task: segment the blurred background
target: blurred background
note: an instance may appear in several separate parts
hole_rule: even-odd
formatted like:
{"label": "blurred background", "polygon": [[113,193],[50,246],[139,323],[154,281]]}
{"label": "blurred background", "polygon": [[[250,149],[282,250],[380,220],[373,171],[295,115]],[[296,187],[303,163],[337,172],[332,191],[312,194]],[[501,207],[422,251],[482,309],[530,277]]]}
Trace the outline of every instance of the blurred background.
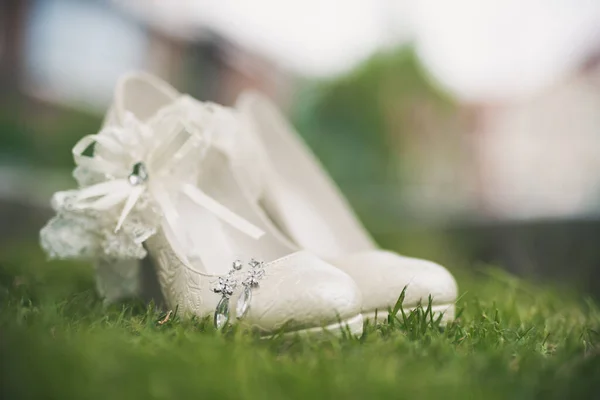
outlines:
{"label": "blurred background", "polygon": [[600,298],[600,3],[596,0],[343,0],[113,0],[0,0],[0,254],[18,244],[31,243],[31,251],[37,251],[37,233],[50,215],[49,199],[52,192],[74,186],[70,150],[80,136],[97,132],[120,73],[145,69],[198,98],[232,105],[240,92],[251,87],[267,94],[281,106],[336,180],[378,242],[408,255],[429,258],[447,265],[454,272],[490,263],[534,279],[564,283]]}

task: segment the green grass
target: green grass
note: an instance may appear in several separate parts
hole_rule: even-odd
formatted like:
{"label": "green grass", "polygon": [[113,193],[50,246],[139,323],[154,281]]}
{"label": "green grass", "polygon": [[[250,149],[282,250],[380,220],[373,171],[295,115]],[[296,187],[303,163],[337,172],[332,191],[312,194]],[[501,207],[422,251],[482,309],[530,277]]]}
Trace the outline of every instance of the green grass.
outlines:
{"label": "green grass", "polygon": [[89,399],[128,399],[293,398],[297,399],[446,398],[597,398],[600,391],[600,311],[592,301],[582,301],[579,295],[546,287],[535,286],[496,270],[487,270],[482,274],[457,274],[462,294],[458,302],[459,319],[442,330],[425,309],[403,316],[402,310],[386,324],[366,326],[363,336],[321,339],[275,337],[264,340],[234,327],[223,333],[215,332],[208,321],[174,319],[163,325],[157,325],[160,313],[142,304],[131,303],[105,308],[94,292],[92,269],[83,263],[45,263],[42,254],[32,245],[15,246],[0,251],[0,394],[2,398]]}

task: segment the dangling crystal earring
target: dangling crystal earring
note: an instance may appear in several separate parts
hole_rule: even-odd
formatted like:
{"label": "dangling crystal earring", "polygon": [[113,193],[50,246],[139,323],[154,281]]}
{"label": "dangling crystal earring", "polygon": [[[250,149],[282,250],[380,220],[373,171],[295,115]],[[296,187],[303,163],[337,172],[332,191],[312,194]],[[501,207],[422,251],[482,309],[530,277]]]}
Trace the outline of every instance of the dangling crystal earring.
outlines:
{"label": "dangling crystal earring", "polygon": [[219,330],[224,327],[229,320],[230,313],[229,300],[234,291],[237,286],[237,281],[233,276],[235,272],[242,269],[242,265],[241,261],[237,260],[233,262],[233,268],[223,277],[219,277],[218,283],[216,285],[212,290],[216,293],[220,293],[222,297],[217,306],[214,315],[214,320],[213,320],[215,328]]}
{"label": "dangling crystal earring", "polygon": [[248,311],[250,306],[250,302],[252,298],[252,289],[259,287],[259,282],[265,274],[264,263],[253,259],[247,264],[251,267],[246,278],[242,283],[244,289],[236,305],[236,315],[237,319],[243,318]]}
{"label": "dangling crystal earring", "polygon": [[[219,330],[225,326],[229,320],[230,316],[230,309],[229,304],[230,298],[237,286],[237,281],[233,275],[244,267],[240,260],[233,261],[232,269],[224,276],[219,278],[218,282],[212,290],[216,293],[220,293],[222,297],[216,308],[214,316],[214,327]],[[252,259],[248,264],[250,267],[246,277],[242,283],[244,289],[239,298],[236,304],[236,315],[237,319],[243,318],[249,309],[252,296],[252,290],[259,286],[259,281],[265,276],[264,262]]]}

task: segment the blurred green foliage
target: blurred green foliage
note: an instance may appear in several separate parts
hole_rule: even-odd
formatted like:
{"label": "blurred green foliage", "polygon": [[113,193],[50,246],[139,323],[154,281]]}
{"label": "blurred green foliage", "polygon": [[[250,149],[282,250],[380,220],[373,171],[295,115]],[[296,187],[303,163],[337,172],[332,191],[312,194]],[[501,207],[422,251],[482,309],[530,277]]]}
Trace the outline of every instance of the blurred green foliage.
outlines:
{"label": "blurred green foliage", "polygon": [[32,167],[68,168],[73,166],[71,150],[76,141],[85,135],[96,133],[101,123],[101,117],[41,102],[36,100],[15,96],[14,98],[4,99],[0,102],[0,164],[8,164]]}
{"label": "blurred green foliage", "polygon": [[333,176],[340,184],[362,182],[381,182],[395,179],[393,160],[397,149],[392,141],[386,119],[386,109],[390,102],[401,102],[427,92],[433,94],[412,51],[406,49],[400,52],[375,56],[358,69],[345,76],[326,82],[315,82],[305,85],[299,94],[294,119],[299,130]]}
{"label": "blurred green foliage", "polygon": [[[424,108],[429,116],[442,116],[456,113],[456,104],[430,81],[412,48],[406,47],[392,52],[378,54],[347,75],[333,80],[312,82],[301,85],[293,112],[293,121],[301,134],[345,193],[361,217],[368,223],[380,214],[395,215],[399,200],[394,196],[381,196],[386,188],[393,187],[397,196],[413,166],[402,159],[410,142],[418,139],[421,129],[418,115]],[[371,191],[377,195],[377,209],[370,203],[364,204],[365,197],[356,191]]]}

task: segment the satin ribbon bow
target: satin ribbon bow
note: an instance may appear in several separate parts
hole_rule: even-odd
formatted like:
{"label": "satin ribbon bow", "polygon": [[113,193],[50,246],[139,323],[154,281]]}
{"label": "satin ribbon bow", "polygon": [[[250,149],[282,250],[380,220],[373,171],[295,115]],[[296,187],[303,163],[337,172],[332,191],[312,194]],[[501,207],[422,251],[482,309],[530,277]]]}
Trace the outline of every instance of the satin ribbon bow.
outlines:
{"label": "satin ribbon bow", "polygon": [[[256,240],[264,234],[262,230],[230,210],[200,190],[194,183],[195,174],[189,171],[196,169],[203,150],[212,145],[225,149],[229,144],[219,138],[211,138],[210,131],[202,131],[194,121],[187,121],[181,118],[168,118],[168,115],[159,115],[144,124],[128,112],[122,127],[110,126],[104,129],[98,134],[84,137],[73,147],[73,156],[77,166],[100,174],[107,179],[102,182],[77,190],[72,207],[76,210],[90,210],[101,211],[108,210],[123,204],[122,208],[115,223],[115,232],[119,231],[133,210],[144,212],[156,212],[164,217],[169,224],[173,225],[178,218],[177,208],[173,205],[179,196],[184,196],[222,221]],[[85,154],[93,146],[94,155],[90,156]]]}

